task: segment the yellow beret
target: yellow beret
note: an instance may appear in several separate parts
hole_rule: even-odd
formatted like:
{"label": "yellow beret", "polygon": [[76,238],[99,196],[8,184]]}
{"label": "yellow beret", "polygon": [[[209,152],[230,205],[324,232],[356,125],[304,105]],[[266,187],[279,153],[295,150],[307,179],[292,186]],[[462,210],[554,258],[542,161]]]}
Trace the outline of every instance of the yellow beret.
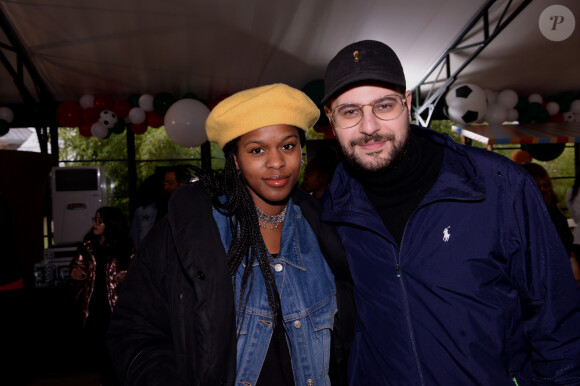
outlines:
{"label": "yellow beret", "polygon": [[254,130],[268,126],[282,124],[294,126],[306,131],[316,123],[319,117],[320,111],[312,100],[303,92],[284,84],[277,83],[245,90],[234,94],[218,103],[210,113],[205,124],[208,140],[218,144],[222,150],[229,141]]}

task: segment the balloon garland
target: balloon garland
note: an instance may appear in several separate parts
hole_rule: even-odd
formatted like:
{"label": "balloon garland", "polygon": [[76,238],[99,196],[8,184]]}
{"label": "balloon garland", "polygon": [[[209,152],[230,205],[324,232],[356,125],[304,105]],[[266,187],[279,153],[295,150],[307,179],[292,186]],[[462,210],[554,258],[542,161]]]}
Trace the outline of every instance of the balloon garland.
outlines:
{"label": "balloon garland", "polygon": [[[205,133],[205,123],[209,110],[205,102],[198,100],[194,94],[187,94],[183,99],[178,100],[171,94],[167,92],[160,92],[154,96],[150,94],[132,94],[126,99],[120,99],[114,100],[110,95],[102,94],[91,95],[87,94],[81,96],[78,102],[66,101],[61,103],[56,110],[57,122],[64,127],[78,127],[79,135],[88,138],[93,137],[101,139],[109,138],[113,134],[121,134],[127,129],[138,135],[142,135],[150,128],[159,128],[164,125],[168,135],[176,144],[186,147],[196,147],[207,141],[207,137]],[[0,107],[0,137],[2,134],[2,125],[3,111]]]}
{"label": "balloon garland", "polygon": [[[176,144],[186,147],[196,147],[208,140],[205,133],[205,120],[210,111],[223,97],[213,100],[203,101],[194,94],[189,93],[178,99],[168,92],[160,92],[155,95],[147,94],[131,94],[125,99],[114,99],[108,94],[82,95],[78,102],[64,101],[57,107],[56,116],[58,123],[64,127],[78,127],[79,134],[88,138],[93,137],[105,139],[114,134],[120,134],[128,129],[139,135],[143,134],[150,128],[156,129],[164,126],[167,134]],[[459,124],[467,124],[476,123],[501,124],[505,122],[534,123],[556,122],[580,122],[580,100],[577,93],[566,93],[546,101],[540,93],[534,93],[526,97],[519,95],[512,89],[497,91],[482,88],[474,84],[467,83],[453,86],[445,96],[444,113],[453,121]],[[306,84],[302,90],[319,106],[323,94],[323,79],[316,79]],[[321,117],[313,129],[329,138],[333,137],[332,128],[323,109],[320,105]],[[13,115],[9,108],[0,107],[0,136],[7,134]]]}
{"label": "balloon garland", "polygon": [[498,92],[488,89],[482,89],[478,86],[473,84],[461,84],[451,88],[445,96],[445,102],[444,113],[454,122],[460,124],[480,123],[485,122],[489,124],[501,124],[505,122],[534,123],[541,123],[552,122],[556,123],[569,122],[580,122],[580,99],[570,93],[565,93],[546,101],[540,93],[533,93],[526,97],[520,96],[512,89],[505,89]]}
{"label": "balloon garland", "polygon": [[14,116],[13,112],[10,108],[6,107],[2,106],[4,107],[0,107],[0,137],[4,136],[5,135],[9,132],[10,127],[10,123],[12,123]]}

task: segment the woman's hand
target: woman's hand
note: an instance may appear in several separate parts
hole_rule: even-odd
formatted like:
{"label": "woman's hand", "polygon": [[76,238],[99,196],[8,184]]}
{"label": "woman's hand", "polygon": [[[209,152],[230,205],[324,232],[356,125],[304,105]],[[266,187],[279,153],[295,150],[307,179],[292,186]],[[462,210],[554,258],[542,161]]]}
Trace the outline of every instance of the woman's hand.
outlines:
{"label": "woman's hand", "polygon": [[115,277],[115,278],[118,283],[122,283],[124,280],[126,275],[126,271],[120,271]]}
{"label": "woman's hand", "polygon": [[74,267],[70,275],[72,279],[77,280],[85,280],[87,277],[87,275],[85,271],[77,267]]}

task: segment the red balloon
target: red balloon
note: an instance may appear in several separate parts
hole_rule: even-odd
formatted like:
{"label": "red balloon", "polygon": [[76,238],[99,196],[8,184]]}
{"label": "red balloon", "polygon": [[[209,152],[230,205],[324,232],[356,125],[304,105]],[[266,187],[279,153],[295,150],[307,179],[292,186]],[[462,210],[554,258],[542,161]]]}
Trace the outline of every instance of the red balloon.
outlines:
{"label": "red balloon", "polygon": [[104,94],[96,94],[94,98],[94,106],[99,112],[103,110],[111,110],[114,102],[113,103],[113,99],[110,95]]}
{"label": "red balloon", "polygon": [[99,112],[96,108],[92,107],[91,107],[84,109],[82,112],[82,123],[91,125],[99,120]]}
{"label": "red balloon", "polygon": [[81,106],[77,103],[68,101],[70,102],[62,102],[57,108],[56,115],[58,123],[65,127],[77,127],[81,124],[82,114],[82,110]]}
{"label": "red balloon", "polygon": [[203,103],[207,105],[210,110],[213,110],[214,107],[227,97],[227,95],[223,95],[215,99],[209,99],[205,102],[200,99],[197,100],[199,100]]}
{"label": "red balloon", "polygon": [[330,126],[327,126],[327,128],[324,132],[323,140],[324,139],[336,139],[336,138],[333,131]]}
{"label": "red balloon", "polygon": [[559,123],[560,123],[564,122],[564,118],[563,114],[559,113],[553,115],[551,115],[548,120],[548,122]]}
{"label": "red balloon", "polygon": [[325,131],[329,129],[331,130],[331,126],[329,125],[315,125],[313,128],[315,132],[320,133],[324,133]]}
{"label": "red balloon", "polygon": [[111,110],[116,113],[116,114],[119,118],[123,118],[127,117],[131,108],[130,104],[127,100],[123,99],[119,99],[114,101],[113,105]]}
{"label": "red balloon", "polygon": [[147,112],[146,115],[146,120],[149,126],[153,128],[158,128],[162,126],[164,122],[164,116],[163,116],[159,114],[154,110],[153,111]]}
{"label": "red balloon", "polygon": [[92,135],[91,128],[92,124],[91,124],[84,123],[80,125],[79,130],[80,135],[86,138],[90,138]]}
{"label": "red balloon", "polygon": [[144,123],[138,124],[131,123],[130,128],[132,132],[139,135],[144,134],[147,130],[148,126],[146,120]]}

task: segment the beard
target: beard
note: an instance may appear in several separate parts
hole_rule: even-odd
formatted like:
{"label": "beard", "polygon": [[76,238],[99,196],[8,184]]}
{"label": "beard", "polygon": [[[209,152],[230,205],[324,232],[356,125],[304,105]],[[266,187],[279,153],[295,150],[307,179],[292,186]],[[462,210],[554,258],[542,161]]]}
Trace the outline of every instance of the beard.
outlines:
{"label": "beard", "polygon": [[[384,173],[396,168],[404,158],[407,151],[410,137],[410,130],[408,130],[404,138],[398,139],[392,134],[380,134],[377,132],[369,136],[364,136],[353,140],[346,144],[341,146],[347,168],[353,175],[357,175],[370,176]],[[370,142],[371,141],[378,142],[387,141],[392,143],[392,151],[385,157],[381,159],[379,151],[376,153],[375,158],[364,163],[354,150],[355,146]],[[368,154],[372,156],[373,152]]]}

